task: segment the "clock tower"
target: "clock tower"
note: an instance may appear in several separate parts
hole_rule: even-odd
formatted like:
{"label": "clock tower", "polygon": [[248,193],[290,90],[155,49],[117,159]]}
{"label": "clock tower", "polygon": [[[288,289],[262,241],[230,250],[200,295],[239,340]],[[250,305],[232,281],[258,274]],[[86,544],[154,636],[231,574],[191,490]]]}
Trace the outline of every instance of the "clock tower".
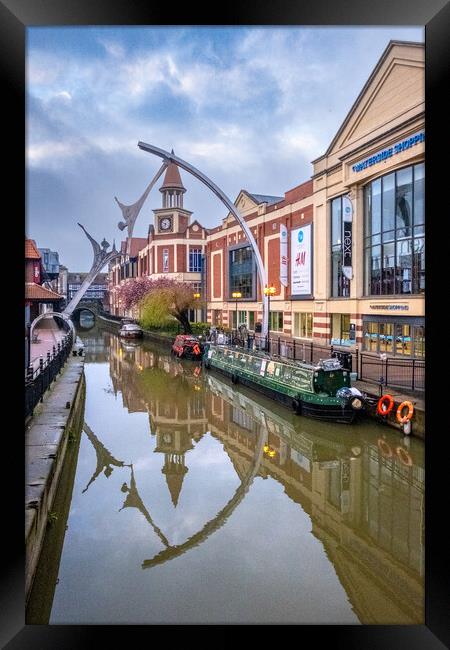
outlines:
{"label": "clock tower", "polygon": [[190,217],[192,213],[183,207],[183,196],[187,189],[183,185],[178,167],[175,163],[170,162],[166,170],[163,183],[160,189],[162,196],[162,207],[153,211],[155,215],[155,234],[160,235],[184,233],[190,224]]}

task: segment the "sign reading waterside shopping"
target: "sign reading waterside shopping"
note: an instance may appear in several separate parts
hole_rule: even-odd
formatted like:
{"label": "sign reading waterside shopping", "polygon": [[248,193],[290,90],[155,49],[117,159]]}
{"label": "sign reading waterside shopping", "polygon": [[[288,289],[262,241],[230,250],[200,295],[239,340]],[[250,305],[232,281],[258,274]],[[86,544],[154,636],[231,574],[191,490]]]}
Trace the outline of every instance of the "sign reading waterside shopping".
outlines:
{"label": "sign reading waterside shopping", "polygon": [[290,262],[291,270],[291,296],[311,296],[312,292],[312,278],[311,223],[303,227],[295,229],[291,231],[291,258]]}
{"label": "sign reading waterside shopping", "polygon": [[352,166],[353,172],[359,172],[371,166],[387,159],[407,149],[425,141],[425,133],[422,131],[396,144],[389,148],[385,149],[378,153]]}

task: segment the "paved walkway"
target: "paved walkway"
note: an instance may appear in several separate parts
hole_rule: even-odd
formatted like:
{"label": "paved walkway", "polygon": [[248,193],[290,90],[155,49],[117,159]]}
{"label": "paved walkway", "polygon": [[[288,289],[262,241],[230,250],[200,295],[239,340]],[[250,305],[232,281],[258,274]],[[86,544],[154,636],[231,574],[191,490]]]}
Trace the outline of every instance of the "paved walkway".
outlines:
{"label": "paved walkway", "polygon": [[[402,393],[400,389],[383,386],[382,394],[390,394],[394,399],[396,403],[400,403],[404,401],[411,401],[413,404],[416,410],[425,411],[425,402],[423,392],[419,394],[410,392]],[[379,385],[369,382],[357,380],[352,382],[355,387],[371,396],[378,397],[379,395]]]}
{"label": "paved walkway", "polygon": [[35,371],[39,366],[39,359],[41,355],[45,363],[47,356],[47,352],[53,353],[53,346],[57,347],[58,342],[62,342],[66,332],[60,328],[53,318],[45,318],[40,321],[39,325],[34,332],[37,336],[38,342],[34,343],[32,342],[30,346],[30,355],[31,363]]}

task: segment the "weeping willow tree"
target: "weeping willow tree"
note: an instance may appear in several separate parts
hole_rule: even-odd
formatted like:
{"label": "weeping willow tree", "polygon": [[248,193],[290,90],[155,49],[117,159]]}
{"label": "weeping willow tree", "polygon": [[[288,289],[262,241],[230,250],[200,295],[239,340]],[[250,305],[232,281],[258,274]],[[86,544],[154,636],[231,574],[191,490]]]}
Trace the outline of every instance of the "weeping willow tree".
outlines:
{"label": "weeping willow tree", "polygon": [[175,320],[179,322],[185,334],[191,334],[192,330],[188,317],[189,309],[199,307],[199,302],[194,296],[192,284],[167,278],[161,278],[153,280],[146,278],[129,279],[119,290],[119,296],[125,309],[129,309],[133,307],[139,307],[139,322],[144,329],[153,328],[163,328]]}

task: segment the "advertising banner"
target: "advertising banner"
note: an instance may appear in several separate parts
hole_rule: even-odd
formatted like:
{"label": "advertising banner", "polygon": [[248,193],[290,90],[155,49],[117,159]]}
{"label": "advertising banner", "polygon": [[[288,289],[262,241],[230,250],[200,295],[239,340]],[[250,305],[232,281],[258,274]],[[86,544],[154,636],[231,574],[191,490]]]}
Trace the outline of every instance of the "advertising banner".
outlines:
{"label": "advertising banner", "polygon": [[291,231],[291,296],[308,296],[312,295],[312,223]]}
{"label": "advertising banner", "polygon": [[345,277],[351,280],[352,278],[352,228],[353,206],[351,200],[348,196],[343,196],[343,232],[342,243],[343,261],[342,270]]}
{"label": "advertising banner", "polygon": [[288,233],[287,229],[285,225],[280,225],[280,272],[279,279],[280,277],[280,282],[284,287],[288,287]]}

